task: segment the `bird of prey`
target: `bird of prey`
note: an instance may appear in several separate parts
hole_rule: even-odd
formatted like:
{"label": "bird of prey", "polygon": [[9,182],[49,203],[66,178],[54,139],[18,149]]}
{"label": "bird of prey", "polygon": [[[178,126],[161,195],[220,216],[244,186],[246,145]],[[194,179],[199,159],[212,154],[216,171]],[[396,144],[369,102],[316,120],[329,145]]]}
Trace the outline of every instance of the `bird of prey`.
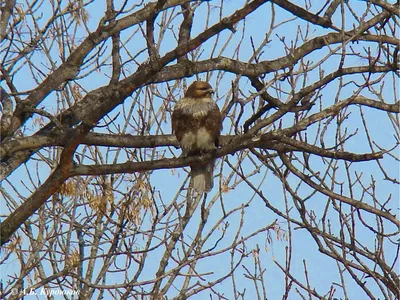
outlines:
{"label": "bird of prey", "polygon": [[[212,99],[213,89],[209,83],[202,81],[195,81],[190,85],[182,99],[176,103],[172,116],[172,130],[176,137],[182,150],[183,157],[200,155],[217,149],[222,128],[222,118],[221,113],[217,105]],[[199,193],[208,192],[213,188],[213,172],[215,160],[207,163],[191,165],[191,187]]]}

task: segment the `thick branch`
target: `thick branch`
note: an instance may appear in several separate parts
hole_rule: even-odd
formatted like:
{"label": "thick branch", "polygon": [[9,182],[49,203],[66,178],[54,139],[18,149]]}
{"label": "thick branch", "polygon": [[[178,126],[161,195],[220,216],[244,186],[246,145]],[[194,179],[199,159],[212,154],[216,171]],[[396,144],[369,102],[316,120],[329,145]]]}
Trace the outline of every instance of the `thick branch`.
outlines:
{"label": "thick branch", "polygon": [[330,18],[320,17],[309,12],[301,7],[297,6],[286,0],[272,0],[272,2],[290,12],[294,15],[304,20],[314,24],[319,25],[325,28],[332,28],[332,22]]}
{"label": "thick branch", "polygon": [[386,1],[378,0],[371,0],[372,3],[384,9],[394,15],[396,15],[400,18],[399,3],[398,1],[397,4],[391,4]]}
{"label": "thick branch", "polygon": [[[178,168],[201,163],[246,149],[260,147],[266,149],[271,149],[281,152],[302,151],[306,151],[312,154],[330,158],[347,160],[352,161],[363,161],[379,159],[383,157],[382,153],[357,154],[348,152],[338,152],[330,151],[302,142],[298,141],[282,136],[280,131],[272,131],[256,138],[250,134],[246,134],[233,138],[230,136],[225,136],[225,145],[213,153],[195,157],[163,159],[157,160],[138,162],[128,162],[119,164],[89,165],[77,165],[71,172],[71,176],[86,175],[99,175],[123,173],[132,173],[152,170]],[[285,143],[279,144],[279,139]],[[284,145],[288,143],[291,147]]]}
{"label": "thick branch", "polygon": [[2,42],[6,35],[7,26],[9,22],[10,16],[11,16],[16,3],[16,1],[14,0],[7,0],[6,2],[5,0],[5,5],[1,7],[0,27],[0,42]]}
{"label": "thick branch", "polygon": [[0,121],[0,127],[3,128],[8,128],[11,124],[12,120],[13,108],[13,104],[9,95],[4,88],[0,86],[0,97],[2,109],[2,114],[3,114]]}
{"label": "thick branch", "polygon": [[400,103],[398,100],[397,102],[393,104],[389,104],[364,97],[365,96],[357,96],[352,102],[351,104],[357,104],[367,106],[376,109],[388,112],[396,113],[400,113]]}

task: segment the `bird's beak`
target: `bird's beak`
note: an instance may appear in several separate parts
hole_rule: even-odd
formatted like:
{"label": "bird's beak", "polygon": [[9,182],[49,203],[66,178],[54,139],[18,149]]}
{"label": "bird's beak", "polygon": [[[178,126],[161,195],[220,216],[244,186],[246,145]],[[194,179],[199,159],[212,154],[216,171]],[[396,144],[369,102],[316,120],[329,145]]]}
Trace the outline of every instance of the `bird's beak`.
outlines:
{"label": "bird's beak", "polygon": [[213,89],[209,89],[210,94],[213,95],[215,93]]}

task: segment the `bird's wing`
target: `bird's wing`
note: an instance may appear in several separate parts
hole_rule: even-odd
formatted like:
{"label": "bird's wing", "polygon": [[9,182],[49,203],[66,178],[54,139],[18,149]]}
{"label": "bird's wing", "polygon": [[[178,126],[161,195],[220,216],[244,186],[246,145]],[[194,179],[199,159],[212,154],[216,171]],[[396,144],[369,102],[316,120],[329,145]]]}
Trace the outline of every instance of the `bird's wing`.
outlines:
{"label": "bird's wing", "polygon": [[[190,131],[195,131],[204,126],[210,133],[217,145],[218,140],[222,129],[222,117],[219,108],[215,102],[207,99],[206,103],[200,99],[198,99],[189,106],[187,98],[182,98],[175,106],[172,116],[172,130],[175,134],[179,142],[181,140],[185,132]],[[196,108],[192,107],[196,105]]]}

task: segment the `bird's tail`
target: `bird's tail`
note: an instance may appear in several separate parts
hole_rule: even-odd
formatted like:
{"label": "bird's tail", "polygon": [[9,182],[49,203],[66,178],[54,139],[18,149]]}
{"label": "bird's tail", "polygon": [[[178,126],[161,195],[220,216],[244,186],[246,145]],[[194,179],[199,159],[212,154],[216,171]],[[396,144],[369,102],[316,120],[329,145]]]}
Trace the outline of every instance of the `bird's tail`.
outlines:
{"label": "bird's tail", "polygon": [[213,176],[214,162],[207,162],[209,163],[191,166],[191,183],[190,183],[192,188],[199,193],[210,192],[213,187]]}

